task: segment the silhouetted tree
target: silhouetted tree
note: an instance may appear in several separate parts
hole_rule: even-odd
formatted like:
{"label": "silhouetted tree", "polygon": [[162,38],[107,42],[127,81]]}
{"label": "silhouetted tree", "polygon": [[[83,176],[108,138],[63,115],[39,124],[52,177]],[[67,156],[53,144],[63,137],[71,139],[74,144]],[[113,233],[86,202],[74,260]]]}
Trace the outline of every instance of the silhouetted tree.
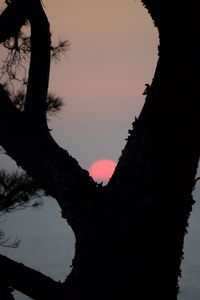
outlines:
{"label": "silhouetted tree", "polygon": [[[4,48],[8,50],[5,56],[0,67],[0,74],[1,72],[0,80],[6,82],[3,85],[4,89],[8,92],[13,103],[20,111],[24,110],[26,96],[25,92],[28,80],[27,79],[27,69],[26,71],[27,61],[30,59],[31,47],[30,37],[22,30],[13,35],[3,43]],[[9,172],[2,169],[0,172],[0,222],[2,216],[14,211],[32,206],[33,207],[40,206],[43,202],[38,199],[45,195],[45,192],[38,185],[35,180],[20,170],[16,172]],[[59,113],[63,105],[62,99],[51,93],[48,93],[46,103],[47,119]],[[69,49],[69,42],[59,40],[56,46],[51,46],[51,57],[56,60],[59,60],[62,53]],[[16,237],[13,243],[10,241],[10,237],[5,236],[1,230],[0,232],[0,246],[9,247],[18,247],[19,241]],[[1,146],[0,154],[5,154],[4,150]],[[33,202],[33,198],[37,198],[37,200]],[[24,24],[28,25],[27,20]],[[8,5],[12,2],[7,2]]]}
{"label": "silhouetted tree", "polygon": [[27,88],[23,112],[16,108],[4,87],[0,87],[0,143],[6,151],[45,191],[56,199],[62,211],[62,217],[67,220],[75,233],[76,245],[72,271],[63,283],[57,282],[0,254],[0,279],[6,287],[11,287],[18,290],[34,299],[107,300],[121,299],[154,300],[173,300],[177,299],[181,260],[183,256],[183,242],[193,201],[192,196],[200,151],[198,135],[199,125],[199,109],[198,90],[200,59],[198,42],[198,10],[197,3],[177,0],[169,4],[159,0],[142,0],[159,31],[160,40],[159,51],[159,58],[153,81],[146,91],[146,101],[139,118],[135,121],[115,171],[109,183],[104,187],[95,183],[89,175],[67,151],[58,146],[52,137],[47,126],[46,109],[51,47],[49,24],[41,4],[40,0],[12,0],[0,17],[0,41],[3,42],[19,33],[21,26],[28,20],[31,27],[31,57]]}

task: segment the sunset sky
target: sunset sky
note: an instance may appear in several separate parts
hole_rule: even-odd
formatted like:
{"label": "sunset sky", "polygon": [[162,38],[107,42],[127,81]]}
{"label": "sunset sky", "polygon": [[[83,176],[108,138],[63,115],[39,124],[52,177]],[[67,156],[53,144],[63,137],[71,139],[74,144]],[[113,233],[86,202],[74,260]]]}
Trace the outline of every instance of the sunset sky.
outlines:
{"label": "sunset sky", "polygon": [[[125,144],[125,140],[134,118],[139,114],[144,102],[143,92],[145,88],[145,82],[150,84],[155,70],[157,58],[158,34],[148,13],[139,0],[68,0],[43,0],[44,6],[51,25],[52,39],[54,43],[66,39],[71,43],[70,50],[62,56],[60,62],[52,62],[50,84],[49,90],[64,99],[65,105],[61,114],[50,122],[52,134],[58,143],[69,151],[72,156],[76,158],[83,168],[88,169],[94,161],[101,159],[109,159],[117,161]],[[10,164],[10,160],[0,156],[0,164],[4,167],[13,168],[14,164]]]}
{"label": "sunset sky", "polygon": [[[125,144],[125,140],[134,118],[139,114],[144,102],[143,92],[147,83],[151,83],[156,66],[158,41],[158,34],[147,12],[139,0],[42,0],[51,25],[52,38],[55,42],[61,39],[68,39],[71,45],[69,51],[61,57],[60,62],[52,63],[50,83],[50,91],[63,98],[65,105],[61,114],[50,122],[52,134],[58,143],[69,151],[71,155],[77,159],[81,166],[87,169],[96,161],[102,159],[117,161]],[[19,234],[23,241],[27,240],[18,250],[6,249],[7,253],[11,253],[21,261],[22,257],[29,265],[33,262],[33,267],[38,264],[42,271],[52,271],[52,275],[63,266],[62,258],[69,253],[63,245],[57,247],[62,254],[58,253],[60,265],[55,260],[55,266],[46,261],[47,257],[45,248],[41,241],[48,240],[54,243],[51,234],[55,232],[55,241],[65,242],[64,238],[65,229],[62,223],[63,229],[54,223],[55,217],[53,215],[55,203],[49,201],[50,209],[45,208],[35,214],[29,211],[12,215],[13,220],[3,224],[7,233],[11,232],[11,237]],[[199,240],[200,226],[199,222],[200,206],[198,206],[191,220],[191,225],[192,232],[186,240],[186,253],[190,259],[185,258],[187,268],[184,274],[185,278],[183,290],[185,296],[180,295],[180,300],[195,299],[200,299],[199,281],[200,271],[200,262],[199,258],[200,244]],[[4,155],[0,155],[0,167],[13,168],[13,164]],[[53,252],[49,259],[55,255],[53,246],[48,248]],[[56,213],[60,223],[60,212],[58,207]],[[28,225],[33,228],[28,232]],[[192,298],[190,293],[197,293]],[[49,236],[45,230],[49,230]],[[5,1],[0,1],[1,5]],[[22,300],[27,298],[18,298]]]}
{"label": "sunset sky", "polygon": [[138,115],[144,102],[143,91],[146,83],[151,81],[156,66],[158,41],[157,32],[146,10],[138,0],[98,0],[63,0],[51,1],[45,0],[44,3],[51,25],[53,40],[68,39],[71,45],[69,50],[62,58],[60,62],[52,64],[50,90],[64,98],[65,106],[61,114],[50,123],[53,135],[59,143],[69,151],[79,162],[81,166],[87,169],[96,160],[104,158],[117,161],[125,144],[125,139],[134,117]]}

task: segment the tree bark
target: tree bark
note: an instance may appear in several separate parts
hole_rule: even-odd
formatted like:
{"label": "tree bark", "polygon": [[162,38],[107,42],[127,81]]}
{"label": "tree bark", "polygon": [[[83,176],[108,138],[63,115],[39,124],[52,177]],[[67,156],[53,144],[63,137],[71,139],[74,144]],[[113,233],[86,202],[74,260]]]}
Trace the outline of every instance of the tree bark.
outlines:
{"label": "tree bark", "polygon": [[[29,268],[20,263],[18,263],[0,254],[0,264],[1,270],[0,277],[0,281],[5,283],[23,293],[33,299],[42,300],[47,299],[51,300],[56,299],[61,299],[61,293],[62,287],[61,283],[55,281],[39,272]],[[4,300],[8,298],[0,298]]]}

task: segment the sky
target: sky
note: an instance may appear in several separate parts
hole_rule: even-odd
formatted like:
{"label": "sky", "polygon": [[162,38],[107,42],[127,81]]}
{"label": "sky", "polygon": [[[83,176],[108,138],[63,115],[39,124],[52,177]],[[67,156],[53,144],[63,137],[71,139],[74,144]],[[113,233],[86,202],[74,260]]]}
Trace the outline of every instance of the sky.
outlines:
{"label": "sky", "polygon": [[[50,22],[53,45],[60,40],[69,40],[70,48],[61,58],[58,62],[52,62],[49,90],[62,98],[65,105],[62,111],[57,117],[52,119],[49,125],[52,130],[52,135],[61,146],[68,150],[71,155],[75,157],[83,168],[88,169],[94,161],[101,159],[109,159],[117,161],[125,144],[125,140],[128,135],[128,131],[134,119],[139,113],[144,103],[143,92],[146,84],[151,82],[155,70],[157,59],[158,34],[149,15],[139,0],[68,0],[43,0],[44,7]],[[4,166],[13,168],[15,164],[10,163],[10,159],[0,158],[0,163]]]}
{"label": "sky", "polygon": [[[147,12],[139,0],[43,0],[44,5],[51,25],[52,38],[55,43],[60,39],[68,39],[71,45],[69,51],[61,57],[61,61],[52,63],[50,82],[50,91],[63,98],[65,105],[62,111],[57,117],[52,119],[49,125],[52,130],[52,135],[61,146],[65,148],[77,159],[81,166],[87,169],[95,161],[101,159],[111,159],[117,161],[125,144],[125,140],[132,122],[139,113],[144,103],[143,93],[146,83],[151,83],[155,69],[157,60],[158,34]],[[34,266],[37,260],[42,271],[49,271],[50,267],[42,254],[39,259],[39,252],[35,251],[36,256],[30,258],[31,251],[27,250],[32,246],[31,241],[42,247],[47,247],[42,242],[45,236],[45,241],[52,241],[66,229],[57,223],[56,218],[51,215],[55,208],[51,208],[51,202],[48,209],[44,210],[57,225],[52,227],[56,232],[52,238],[49,222],[46,226],[47,233],[42,231],[38,224],[37,231],[34,236],[30,236],[28,232],[36,232],[36,223],[45,226],[43,212],[37,213],[37,223],[34,215],[28,211],[24,216],[24,222],[22,217],[17,215],[5,225],[6,230],[10,229],[11,235],[15,234],[11,226],[15,222],[21,230],[23,255],[15,249],[11,256],[16,256],[20,261],[22,257]],[[198,215],[196,212],[193,222],[192,233],[187,241],[187,251],[194,254],[198,261],[198,267],[194,277],[189,276],[195,270],[194,266],[197,261],[188,262],[186,257],[185,286],[185,296],[193,290],[197,294],[196,298],[190,296],[181,299],[199,299],[200,294],[195,279],[200,272],[200,259],[198,260],[199,238],[199,230]],[[14,168],[14,163],[0,154],[0,167]],[[29,219],[30,231],[26,231],[24,226]],[[41,249],[40,253],[46,253],[46,249]],[[41,240],[35,240],[36,235]],[[63,235],[59,242],[64,240]],[[63,254],[59,257],[65,259]],[[73,237],[71,237],[72,243],[74,243]],[[59,249],[64,249],[61,245]]]}
{"label": "sky", "polygon": [[132,122],[139,113],[144,102],[143,92],[145,87],[145,83],[151,82],[156,65],[158,40],[157,32],[147,12],[139,1],[121,0],[77,0],[69,1],[63,0],[51,1],[45,0],[44,4],[51,25],[52,37],[55,42],[61,39],[68,39],[71,45],[69,51],[61,58],[60,62],[52,63],[50,83],[50,90],[63,98],[65,105],[61,114],[49,124],[53,130],[52,134],[61,146],[67,149],[79,162],[81,166],[87,169],[97,159],[112,159],[117,161],[125,144],[125,140]]}

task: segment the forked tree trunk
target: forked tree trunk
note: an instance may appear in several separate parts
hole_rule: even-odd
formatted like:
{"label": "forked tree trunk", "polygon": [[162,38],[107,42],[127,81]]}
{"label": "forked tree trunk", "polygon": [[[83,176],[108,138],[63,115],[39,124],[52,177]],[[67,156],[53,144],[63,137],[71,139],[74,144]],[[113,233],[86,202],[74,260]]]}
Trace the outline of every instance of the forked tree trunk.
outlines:
{"label": "forked tree trunk", "polygon": [[[199,62],[198,50],[193,48],[182,39],[176,41],[176,37],[164,35],[161,39],[159,59],[154,79],[148,94],[145,105],[125,148],[115,173],[103,195],[103,209],[97,207],[95,220],[99,220],[97,233],[91,231],[91,242],[94,238],[98,238],[91,247],[86,242],[84,256],[81,247],[77,249],[74,264],[74,269],[69,277],[71,281],[66,280],[66,286],[75,287],[72,291],[73,299],[102,299],[173,300],[177,299],[181,260],[183,256],[183,243],[189,216],[193,202],[192,195],[200,152],[198,134],[200,126],[199,109],[199,100],[194,86],[198,86],[200,61]],[[92,226],[90,221],[87,227]]]}
{"label": "forked tree trunk", "polygon": [[[166,14],[159,20],[159,10],[155,21],[160,31],[159,59],[153,81],[148,93],[144,107],[139,118],[135,123],[114,175],[102,194],[101,207],[98,202],[94,221],[89,223],[82,239],[86,242],[88,237],[85,233],[91,232],[91,241],[96,238],[94,242],[77,247],[73,270],[66,282],[66,286],[72,290],[73,299],[152,299],[173,300],[177,299],[180,266],[183,255],[183,243],[193,202],[192,195],[199,158],[200,150],[200,144],[198,134],[200,126],[198,89],[200,62],[199,54],[200,49],[196,41],[198,35],[197,18],[194,7],[177,6],[175,2],[171,13],[166,9]],[[97,221],[97,232],[88,230]],[[154,16],[154,8],[150,8],[150,12]]]}
{"label": "forked tree trunk", "polygon": [[[10,155],[52,195],[56,198],[62,210],[63,217],[67,219],[74,231],[76,239],[76,248],[72,271],[62,286],[61,291],[63,299],[76,300],[114,300],[118,299],[153,300],[173,300],[177,299],[181,260],[183,256],[183,242],[193,201],[192,196],[200,152],[198,133],[200,124],[198,91],[200,62],[199,53],[200,48],[196,42],[198,35],[196,8],[176,1],[173,7],[165,7],[153,0],[143,2],[147,7],[159,30],[160,35],[159,58],[154,78],[148,92],[145,105],[129,136],[114,174],[107,186],[103,187],[95,184],[85,171],[80,168],[75,160],[56,144],[47,132],[42,132],[41,136],[30,127],[24,127],[27,121],[8,105],[8,97],[2,90],[3,108],[4,115],[13,114],[15,129],[0,120],[0,125],[7,129],[6,134],[0,131],[1,143]],[[9,284],[9,273],[6,284],[17,288],[17,283]],[[7,137],[15,132],[12,141]]]}

